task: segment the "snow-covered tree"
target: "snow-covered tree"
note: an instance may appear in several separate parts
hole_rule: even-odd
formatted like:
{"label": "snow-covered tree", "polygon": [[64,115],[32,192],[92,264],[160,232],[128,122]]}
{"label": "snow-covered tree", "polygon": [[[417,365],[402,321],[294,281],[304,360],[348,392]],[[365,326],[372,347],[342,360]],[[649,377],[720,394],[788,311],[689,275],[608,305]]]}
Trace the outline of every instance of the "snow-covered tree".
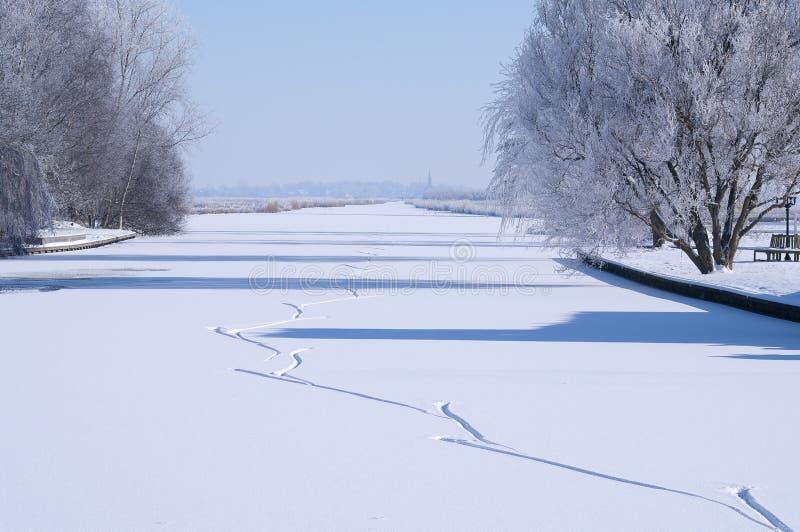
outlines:
{"label": "snow-covered tree", "polygon": [[26,241],[34,237],[40,229],[49,223],[53,208],[53,204],[42,179],[38,162],[30,149],[0,144],[0,254],[8,252],[16,253],[21,251]]}
{"label": "snow-covered tree", "polygon": [[[188,98],[187,79],[191,62],[192,43],[188,28],[165,0],[0,0],[0,146],[24,158],[31,156],[38,162],[37,171],[26,174],[25,187],[36,178],[45,181],[36,188],[54,199],[60,216],[96,226],[124,226],[147,232],[169,232],[177,230],[186,212],[187,187],[181,147],[204,134],[201,118]],[[6,210],[24,207],[17,201],[0,202],[0,220],[17,220],[27,212]],[[0,226],[2,234],[16,234],[16,229]],[[14,189],[7,190],[6,197],[20,197]],[[23,210],[39,212],[38,206],[28,205]]]}
{"label": "snow-covered tree", "polygon": [[718,267],[731,268],[740,241],[775,205],[775,198],[796,194],[800,188],[800,0],[541,0],[534,23],[498,85],[497,97],[487,108],[487,151],[494,149],[497,157],[492,189],[502,199],[508,218],[540,218],[552,233],[583,246],[614,244],[623,246],[642,239],[650,232],[680,248],[704,274]]}
{"label": "snow-covered tree", "polygon": [[119,228],[123,228],[125,211],[132,189],[136,187],[143,146],[160,142],[159,149],[176,150],[186,143],[202,137],[205,133],[202,120],[189,98],[187,80],[191,65],[192,37],[187,25],[164,0],[101,0],[97,5],[98,19],[113,44],[112,51],[115,119],[119,129],[120,152],[126,155],[122,173],[116,176],[118,181],[112,197],[112,203],[119,206],[117,211]]}
{"label": "snow-covered tree", "polygon": [[79,124],[86,122],[107,90],[103,85],[105,63],[102,51],[102,40],[95,38],[88,3],[78,0],[0,0],[0,154],[2,158],[2,185],[0,207],[0,233],[18,250],[22,240],[35,234],[38,224],[47,224],[53,211],[51,197],[43,180],[46,175],[58,180],[67,173],[70,148],[66,133],[80,129]]}

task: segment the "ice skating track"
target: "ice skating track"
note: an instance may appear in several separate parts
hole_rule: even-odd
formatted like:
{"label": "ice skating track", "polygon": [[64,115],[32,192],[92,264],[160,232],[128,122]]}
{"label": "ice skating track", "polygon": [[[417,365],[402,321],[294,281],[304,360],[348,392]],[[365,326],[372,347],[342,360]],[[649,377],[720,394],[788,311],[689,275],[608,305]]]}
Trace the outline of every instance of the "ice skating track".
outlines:
{"label": "ice skating track", "polygon": [[[458,427],[465,435],[442,435],[430,436],[433,440],[559,468],[570,472],[698,500],[733,512],[754,524],[767,529],[792,532],[792,528],[757,501],[750,487],[731,486],[726,491],[735,496],[735,501],[727,502],[688,491],[622,477],[523,453],[512,447],[486,438],[471,422],[454,412],[450,401],[439,401],[430,409],[399,401],[311,381],[291,374],[300,368],[304,361],[300,354],[314,350],[313,346],[300,347],[285,353],[276,347],[252,338],[246,333],[289,325],[304,321],[328,319],[328,316],[306,316],[307,309],[323,305],[355,301],[360,302],[377,296],[364,296],[356,289],[346,290],[350,295],[311,302],[302,303],[288,302],[282,303],[291,309],[293,315],[289,319],[237,329],[218,326],[207,328],[212,332],[265,349],[270,353],[265,361],[270,361],[284,355],[289,359],[286,367],[270,372],[239,368],[233,369],[238,373],[291,384],[305,386],[312,389],[342,394],[358,399],[379,402],[388,406],[403,408],[427,416],[432,416],[451,423]],[[375,250],[371,249],[360,253],[375,257]]]}

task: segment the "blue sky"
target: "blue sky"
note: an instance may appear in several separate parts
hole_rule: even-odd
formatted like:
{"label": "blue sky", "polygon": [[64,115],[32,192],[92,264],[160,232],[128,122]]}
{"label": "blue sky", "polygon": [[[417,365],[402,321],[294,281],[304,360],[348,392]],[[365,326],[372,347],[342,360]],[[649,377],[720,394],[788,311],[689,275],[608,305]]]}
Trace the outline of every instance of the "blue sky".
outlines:
{"label": "blue sky", "polygon": [[480,166],[480,109],[492,96],[491,84],[499,80],[500,64],[511,56],[533,16],[532,0],[507,0],[503,3],[462,0],[383,2],[350,1],[222,2],[178,0],[179,9],[192,25],[200,45],[192,81],[194,96],[219,124],[212,135],[189,153],[190,167],[196,185],[248,183],[287,183],[295,181],[382,180],[412,181],[422,179],[430,169],[436,182],[482,187],[488,182],[491,165]]}

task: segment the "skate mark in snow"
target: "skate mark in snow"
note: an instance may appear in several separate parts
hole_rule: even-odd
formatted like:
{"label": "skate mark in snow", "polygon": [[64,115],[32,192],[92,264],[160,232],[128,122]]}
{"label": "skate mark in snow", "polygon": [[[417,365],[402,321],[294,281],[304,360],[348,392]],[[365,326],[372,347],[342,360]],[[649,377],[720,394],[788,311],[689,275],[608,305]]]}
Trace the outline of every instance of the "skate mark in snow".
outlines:
{"label": "skate mark in snow", "polygon": [[476,429],[470,425],[467,421],[450,410],[450,402],[438,402],[434,404],[442,414],[456,422],[459,426],[479,441],[491,445],[496,445],[496,443],[488,440]]}
{"label": "skate mark in snow", "polygon": [[792,532],[792,528],[787,525],[780,519],[758,502],[752,494],[752,488],[747,487],[743,487],[736,490],[736,494],[745,504],[770,522],[775,529],[784,532]]}
{"label": "skate mark in snow", "polygon": [[299,355],[303,352],[309,351],[314,348],[300,348],[289,353],[289,357],[290,357],[292,361],[290,365],[283,369],[272,372],[273,375],[281,377],[286,376],[289,372],[294,370],[302,364],[302,359]]}
{"label": "skate mark in snow", "polygon": [[[207,328],[211,331],[230,338],[253,344],[268,350],[272,353],[264,362],[268,362],[284,353],[272,346],[246,336],[242,333],[269,328],[290,323],[313,320],[328,319],[328,316],[301,317],[307,307],[352,300],[360,298],[356,289],[348,291],[353,295],[349,297],[331,299],[298,305],[288,302],[282,303],[295,311],[291,319],[267,323],[239,329],[231,329],[219,326]],[[296,368],[303,361],[297,355],[312,348],[304,348],[292,352],[288,355],[293,359],[292,366],[280,371],[280,376],[286,376],[290,378],[308,384],[304,381],[287,375],[288,372]],[[381,297],[377,295],[373,296],[366,296],[363,298]]]}
{"label": "skate mark in snow", "polygon": [[254,339],[247,337],[243,333],[264,328],[268,328],[289,323],[322,319],[327,319],[327,315],[322,317],[296,318],[239,329],[231,329],[219,326],[215,327],[208,327],[209,330],[218,334],[245,342],[253,344],[268,350],[273,353],[264,361],[267,363],[283,353],[280,350],[272,346]]}
{"label": "skate mark in snow", "polygon": [[366,260],[370,263],[373,259],[381,256],[381,252],[383,252],[386,250],[384,248],[376,247],[367,247],[366,249],[372,251],[357,251],[357,253],[370,257]]}
{"label": "skate mark in snow", "polygon": [[676,494],[696,499],[717,505],[732,511],[750,521],[768,529],[773,529],[773,527],[750,516],[740,509],[721,501],[683,490],[675,489],[607,474],[542,458],[529,455],[516,451],[501,449],[467,440],[448,437],[438,437],[437,440],[490,452],[502,454],[513,457],[541,463],[574,472],[599,478],[631,485],[653,490]]}
{"label": "skate mark in snow", "polygon": [[[453,412],[450,408],[450,402],[437,402],[435,405],[439,412],[444,416],[454,421],[464,430],[468,433],[476,440],[489,445],[501,447],[517,452],[517,450],[511,447],[489,440],[486,438],[466,420]],[[438,436],[434,438],[443,441],[450,436]]]}
{"label": "skate mark in snow", "polygon": [[290,323],[294,321],[298,321],[307,308],[320,305],[354,300],[357,299],[365,299],[379,297],[378,295],[368,296],[361,296],[355,291],[348,290],[351,295],[347,297],[331,299],[315,302],[299,304],[299,305],[289,302],[285,302],[282,304],[293,309],[295,313],[291,319],[280,323],[269,324],[273,326],[285,323]]}
{"label": "skate mark in snow", "polygon": [[239,333],[252,331],[266,328],[270,328],[285,324],[299,322],[304,321],[321,320],[328,319],[328,316],[316,316],[312,317],[300,318],[295,318],[273,322],[265,324],[257,325],[245,328],[237,329],[228,329],[235,333]]}
{"label": "skate mark in snow", "polygon": [[[750,516],[742,510],[724,502],[691,492],[624,478],[525,454],[513,448],[487,439],[465,419],[451,411],[450,402],[440,402],[435,404],[437,413],[405,403],[350,390],[320,384],[290,375],[303,361],[299,354],[313,348],[301,348],[289,353],[292,363],[287,367],[269,374],[240,368],[233,370],[240,373],[334,392],[407,409],[424,415],[451,420],[455,422],[475,440],[470,440],[449,436],[434,436],[436,440],[541,463],[581,474],[649,489],[685,496],[717,505],[732,511],[755,524],[770,529],[774,528],[783,532],[792,532],[792,529],[758,503],[752,495],[749,488],[741,488],[736,495],[761,517],[769,521],[769,525]],[[292,319],[238,330],[219,327],[210,329],[220,334],[258,345],[275,352],[268,360],[282,354],[279,350],[243,336],[242,332],[275,326],[298,321],[327,318],[301,318],[305,308],[312,306],[360,298],[357,289],[348,290],[353,297],[329,300],[299,305],[283,303],[296,311]]]}
{"label": "skate mark in snow", "polygon": [[[351,295],[346,297],[336,298],[315,302],[301,304],[299,306],[303,311],[307,308],[332,303],[350,301],[358,299],[368,299],[372,298],[381,297],[378,295],[366,296],[362,296],[357,294],[357,290],[347,290]],[[296,308],[296,306],[292,304],[288,304],[288,305]],[[356,294],[352,293],[356,291]]]}
{"label": "skate mark in snow", "polygon": [[738,492],[739,497],[753,509],[770,522],[772,526],[750,516],[740,509],[724,502],[691,492],[625,478],[525,454],[513,448],[487,439],[464,418],[454,413],[450,408],[450,402],[440,402],[435,405],[439,413],[430,411],[405,403],[350,390],[324,385],[289,375],[290,371],[296,368],[302,361],[297,354],[308,349],[302,349],[292,353],[297,363],[282,371],[269,374],[238,368],[233,371],[260,377],[344,394],[359,398],[408,409],[424,415],[455,421],[463,430],[471,435],[476,440],[470,440],[449,436],[434,436],[435,440],[532,461],[586,475],[658,491],[681,495],[714,504],[729,510],[752,522],[768,529],[775,527],[782,532],[794,532],[780,520],[757,503],[748,490]]}
{"label": "skate mark in snow", "polygon": [[292,319],[297,320],[303,314],[304,310],[303,311],[303,306],[298,306],[292,303],[284,302],[283,305],[287,306],[295,310],[295,314],[294,314]]}
{"label": "skate mark in snow", "polygon": [[279,376],[275,374],[269,374],[238,368],[233,371],[256,376],[296,384],[300,384],[323,390],[331,391],[348,395],[412,410],[416,412],[437,417],[441,417],[439,415],[415,406],[397,401],[382,398],[350,390],[320,384],[307,380],[294,377],[290,375],[285,375]]}
{"label": "skate mark in snow", "polygon": [[359,254],[366,255],[372,257],[376,257],[380,256],[379,251],[385,251],[384,248],[371,247],[367,247],[366,249],[370,249],[375,251],[358,251]]}
{"label": "skate mark in snow", "polygon": [[254,344],[260,347],[271,351],[273,354],[268,357],[265,361],[269,361],[282,353],[279,350],[265,343],[243,336],[240,331],[217,326],[219,327],[209,327],[209,330],[218,334],[231,338]]}

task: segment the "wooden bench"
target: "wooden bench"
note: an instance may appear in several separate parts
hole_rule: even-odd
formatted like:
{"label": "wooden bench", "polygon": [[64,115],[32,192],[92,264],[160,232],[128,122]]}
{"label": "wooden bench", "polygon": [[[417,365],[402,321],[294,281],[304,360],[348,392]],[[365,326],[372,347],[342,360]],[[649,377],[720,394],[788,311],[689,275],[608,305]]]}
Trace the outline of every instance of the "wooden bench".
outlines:
{"label": "wooden bench", "polygon": [[[771,247],[767,248],[757,248],[753,249],[754,255],[754,262],[765,261],[770,262],[779,261],[783,261],[786,254],[788,254],[794,262],[800,261],[800,249],[786,248],[774,248]],[[760,252],[766,255],[766,260],[759,260],[757,257]]]}
{"label": "wooden bench", "polygon": [[781,261],[787,256],[795,262],[800,262],[800,235],[773,234],[771,238],[770,246],[763,248],[754,248],[754,262],[758,261],[758,254],[761,253],[765,255],[768,262]]}

